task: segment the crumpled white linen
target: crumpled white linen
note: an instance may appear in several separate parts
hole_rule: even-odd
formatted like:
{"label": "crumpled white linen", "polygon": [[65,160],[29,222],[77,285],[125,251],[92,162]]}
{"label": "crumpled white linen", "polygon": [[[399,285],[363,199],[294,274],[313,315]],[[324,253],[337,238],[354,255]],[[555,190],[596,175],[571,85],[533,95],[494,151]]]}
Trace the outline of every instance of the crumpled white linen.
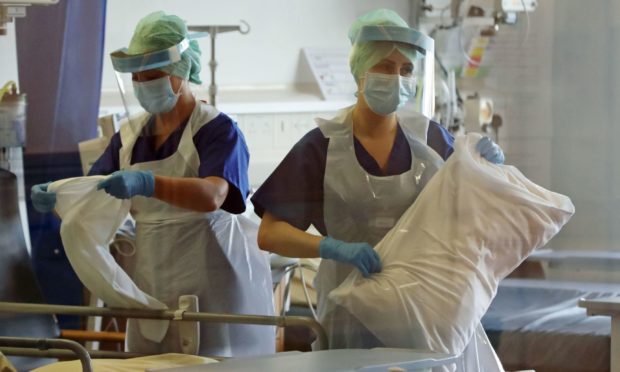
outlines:
{"label": "crumpled white linen", "polygon": [[481,158],[474,147],[481,135],[469,134],[456,139],[454,153],[427,185],[415,202],[404,214],[395,226],[375,247],[382,261],[383,271],[366,279],[357,271],[352,272],[343,283],[329,294],[329,299],[344,307],[388,347],[425,349],[459,355],[463,352],[496,293],[499,282],[520,264],[534,249],[544,246],[574,214],[574,206],[568,197],[547,190],[530,181],[514,166],[492,164]]}
{"label": "crumpled white linen", "polygon": [[[108,246],[117,230],[128,214],[131,204],[130,200],[123,200],[110,196],[102,190],[97,190],[96,186],[106,176],[92,176],[65,179],[54,182],[48,186],[48,191],[57,193],[56,211],[62,220],[60,233],[67,258],[81,281],[91,293],[104,301],[110,308],[134,308],[167,309],[166,305],[139,289],[128,275],[117,263],[109,251]],[[155,342],[160,342],[167,332],[169,321],[139,319],[140,330],[146,338]]]}

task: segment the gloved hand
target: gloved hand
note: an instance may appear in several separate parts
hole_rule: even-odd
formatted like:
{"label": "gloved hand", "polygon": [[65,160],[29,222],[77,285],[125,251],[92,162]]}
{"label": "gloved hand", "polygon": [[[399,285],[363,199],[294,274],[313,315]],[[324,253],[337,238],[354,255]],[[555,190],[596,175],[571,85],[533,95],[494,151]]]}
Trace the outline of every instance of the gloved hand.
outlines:
{"label": "gloved hand", "polygon": [[476,148],[480,155],[488,161],[495,164],[503,164],[505,159],[504,154],[500,147],[489,138],[485,136],[486,137],[481,138],[476,145]]}
{"label": "gloved hand", "polygon": [[155,180],[152,171],[116,171],[109,177],[102,181],[97,186],[98,190],[102,189],[107,193],[119,199],[127,199],[137,195],[151,197],[154,193]]}
{"label": "gloved hand", "polygon": [[350,243],[334,239],[329,236],[320,241],[319,248],[319,253],[321,258],[331,259],[342,262],[352,264],[361,272],[364,277],[368,277],[372,273],[381,272],[381,263],[378,255],[368,243]]}
{"label": "gloved hand", "polygon": [[55,207],[56,201],[56,193],[47,191],[48,186],[52,182],[46,182],[48,183],[39,184],[32,186],[31,191],[31,199],[34,207],[38,212],[43,213],[47,213],[53,211]]}

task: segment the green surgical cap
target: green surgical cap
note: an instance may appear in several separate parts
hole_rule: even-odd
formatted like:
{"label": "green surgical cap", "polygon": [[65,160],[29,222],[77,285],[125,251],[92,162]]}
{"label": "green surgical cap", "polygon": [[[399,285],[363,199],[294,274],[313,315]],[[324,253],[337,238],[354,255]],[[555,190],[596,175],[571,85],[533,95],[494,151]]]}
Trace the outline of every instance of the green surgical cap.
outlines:
{"label": "green surgical cap", "polygon": [[354,21],[349,30],[348,36],[352,44],[352,48],[349,57],[350,71],[359,85],[359,79],[363,77],[369,69],[396,50],[407,57],[413,64],[420,54],[413,47],[406,44],[389,41],[379,41],[357,42],[358,36],[363,26],[396,26],[409,28],[408,24],[395,12],[387,9],[377,9],[364,14]]}
{"label": "green surgical cap", "polygon": [[[168,48],[180,43],[183,39],[188,38],[188,32],[187,27],[184,21],[175,15],[167,15],[162,11],[158,11],[150,14],[140,20],[136,28],[129,44],[127,53],[134,55],[142,54]],[[164,72],[190,81],[196,84],[201,84],[200,76],[201,64],[200,58],[201,52],[198,43],[194,40],[190,40],[189,47],[182,53],[181,60],[166,66],[159,68]]]}

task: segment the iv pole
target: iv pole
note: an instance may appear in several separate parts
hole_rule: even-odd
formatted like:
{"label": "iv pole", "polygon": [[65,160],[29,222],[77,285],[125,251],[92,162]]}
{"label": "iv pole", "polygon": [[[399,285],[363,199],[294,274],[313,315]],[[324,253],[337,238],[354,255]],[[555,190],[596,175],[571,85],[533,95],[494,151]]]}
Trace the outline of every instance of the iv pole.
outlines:
{"label": "iv pole", "polygon": [[188,26],[188,31],[205,32],[209,33],[211,41],[211,58],[209,64],[211,75],[211,82],[209,88],[209,104],[215,107],[216,105],[216,101],[217,87],[215,79],[215,72],[217,65],[215,57],[215,39],[217,34],[227,32],[238,31],[242,34],[247,34],[250,30],[249,24],[245,21],[241,20],[241,25],[200,25]]}

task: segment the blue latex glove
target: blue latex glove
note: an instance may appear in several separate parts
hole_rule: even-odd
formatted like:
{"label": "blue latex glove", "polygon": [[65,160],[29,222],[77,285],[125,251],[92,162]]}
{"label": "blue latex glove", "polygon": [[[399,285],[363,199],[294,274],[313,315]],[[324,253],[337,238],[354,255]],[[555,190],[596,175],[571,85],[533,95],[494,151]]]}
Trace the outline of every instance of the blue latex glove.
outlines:
{"label": "blue latex glove", "polygon": [[503,164],[505,159],[504,154],[500,147],[495,143],[488,137],[483,137],[477,142],[476,148],[480,155],[488,161],[495,164]]}
{"label": "blue latex glove", "polygon": [[378,255],[368,243],[350,243],[331,238],[326,236],[320,243],[319,248],[319,253],[321,258],[331,259],[353,265],[361,272],[364,277],[368,277],[370,274],[381,271],[381,263]]}
{"label": "blue latex glove", "polygon": [[56,193],[50,192],[47,191],[48,187],[51,182],[46,183],[34,185],[31,189],[31,199],[34,207],[38,212],[43,213],[47,213],[53,211],[55,207],[56,201]]}
{"label": "blue latex glove", "polygon": [[97,186],[98,190],[102,189],[107,193],[119,199],[128,199],[134,196],[139,195],[150,197],[154,194],[154,186],[155,180],[152,171],[115,171],[111,176],[100,182]]}

